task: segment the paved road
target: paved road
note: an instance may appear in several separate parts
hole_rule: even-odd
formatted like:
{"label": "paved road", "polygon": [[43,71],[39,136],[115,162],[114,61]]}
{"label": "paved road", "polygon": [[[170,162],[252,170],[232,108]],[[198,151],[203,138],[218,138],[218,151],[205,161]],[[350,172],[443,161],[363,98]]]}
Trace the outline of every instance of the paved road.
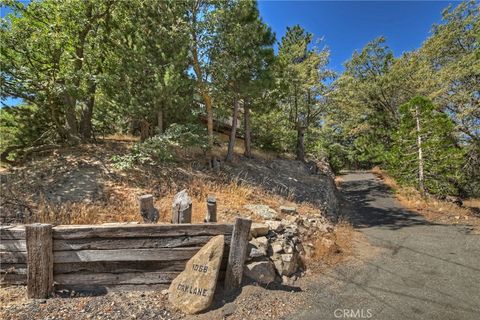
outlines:
{"label": "paved road", "polygon": [[467,227],[438,225],[432,224],[401,207],[380,180],[370,173],[353,172],[345,175],[342,193],[350,205],[342,211],[351,217],[354,226],[362,232],[377,251],[369,256],[368,247],[360,245],[359,255],[355,258],[359,263],[348,264],[322,275],[310,286],[314,297],[310,303],[310,307],[298,313],[294,319],[397,319],[433,319],[437,320],[480,319],[480,236]]}

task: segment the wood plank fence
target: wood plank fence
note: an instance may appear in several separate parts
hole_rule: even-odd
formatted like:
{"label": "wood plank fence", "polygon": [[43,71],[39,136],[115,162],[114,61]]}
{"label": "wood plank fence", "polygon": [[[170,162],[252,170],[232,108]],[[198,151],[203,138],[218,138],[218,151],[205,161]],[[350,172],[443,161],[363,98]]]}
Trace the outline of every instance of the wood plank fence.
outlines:
{"label": "wood plank fence", "polygon": [[[250,220],[238,218],[235,224],[206,223],[202,224],[135,224],[73,225],[57,226],[38,224],[0,228],[0,279],[2,284],[27,284],[29,297],[44,298],[54,290],[68,289],[73,290],[102,290],[106,291],[160,289],[167,288],[170,283],[184,268],[188,260],[206,243],[215,235],[225,235],[225,251],[222,269],[229,277],[227,286],[237,287],[241,277],[250,224]],[[231,244],[233,234],[235,238]]]}

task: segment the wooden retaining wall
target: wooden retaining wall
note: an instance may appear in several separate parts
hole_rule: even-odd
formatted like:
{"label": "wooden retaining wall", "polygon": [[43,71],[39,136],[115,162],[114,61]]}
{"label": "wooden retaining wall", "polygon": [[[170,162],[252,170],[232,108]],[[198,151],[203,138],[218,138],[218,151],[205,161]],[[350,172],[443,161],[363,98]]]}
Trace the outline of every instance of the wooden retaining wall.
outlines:
{"label": "wooden retaining wall", "polygon": [[[227,263],[234,224],[225,224],[208,223],[204,224],[144,224],[70,225],[66,226],[32,225],[24,226],[0,227],[0,279],[2,284],[28,284],[30,291],[36,292],[42,277],[49,282],[49,268],[53,269],[53,280],[55,289],[92,290],[137,290],[167,288],[169,284],[184,268],[187,261],[206,243],[214,236],[224,234],[226,242],[223,269],[227,269]],[[39,242],[37,231],[42,226],[52,229],[45,234],[51,235],[51,249],[49,249],[49,239]],[[31,240],[27,241],[26,232]],[[26,268],[30,261],[30,268]],[[40,294],[34,293],[32,297]]]}
{"label": "wooden retaining wall", "polygon": [[27,252],[26,245],[25,226],[20,226],[16,227],[0,227],[0,284],[27,284]]}

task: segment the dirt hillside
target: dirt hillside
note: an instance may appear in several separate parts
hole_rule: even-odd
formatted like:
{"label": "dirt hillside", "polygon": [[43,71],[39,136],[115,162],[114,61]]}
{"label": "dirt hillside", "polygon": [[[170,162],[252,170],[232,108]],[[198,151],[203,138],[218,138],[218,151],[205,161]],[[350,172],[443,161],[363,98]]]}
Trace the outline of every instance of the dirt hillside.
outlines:
{"label": "dirt hillside", "polygon": [[161,221],[169,222],[171,213],[171,202],[175,193],[185,188],[193,198],[193,222],[202,222],[204,217],[206,195],[215,194],[218,200],[220,221],[228,221],[237,214],[257,218],[243,207],[248,204],[266,204],[277,210],[281,206],[295,203],[299,205],[299,212],[313,214],[335,216],[338,209],[335,186],[330,172],[312,168],[298,161],[277,158],[263,159],[252,159],[238,158],[231,164],[222,164],[222,168],[217,171],[210,170],[204,161],[202,155],[185,157],[175,162],[152,165],[141,165],[125,170],[120,170],[115,167],[114,156],[127,154],[133,143],[106,140],[96,145],[88,145],[56,151],[46,155],[40,155],[22,167],[7,169],[1,173],[2,196],[0,221],[4,223],[47,222],[59,224],[73,224],[141,221],[137,205],[137,196],[151,192],[156,198],[156,207],[160,209]]}

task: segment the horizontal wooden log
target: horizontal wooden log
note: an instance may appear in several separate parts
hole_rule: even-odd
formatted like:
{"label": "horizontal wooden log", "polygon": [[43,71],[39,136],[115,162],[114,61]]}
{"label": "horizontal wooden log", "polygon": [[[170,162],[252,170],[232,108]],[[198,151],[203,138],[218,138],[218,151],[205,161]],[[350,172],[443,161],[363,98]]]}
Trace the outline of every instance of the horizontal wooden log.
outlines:
{"label": "horizontal wooden log", "polygon": [[188,260],[179,260],[175,261],[145,261],[99,262],[66,263],[54,263],[54,273],[55,275],[59,274],[81,272],[105,272],[114,273],[137,272],[156,272],[183,271]]}
{"label": "horizontal wooden log", "polygon": [[1,240],[0,243],[0,251],[9,251],[22,252],[26,252],[26,240],[20,240],[16,239],[18,240]]}
{"label": "horizontal wooden log", "polygon": [[74,239],[97,238],[111,238],[162,237],[185,236],[213,236],[222,234],[227,235],[232,233],[233,225],[229,224],[182,224],[178,225],[172,224],[166,224],[162,225],[154,224],[144,225],[122,225],[118,226],[106,225],[73,225],[57,226],[53,228],[53,239]]}
{"label": "horizontal wooden log", "polygon": [[0,274],[2,275],[7,273],[10,274],[27,274],[27,264],[19,264],[3,263],[3,261],[0,265]]}
{"label": "horizontal wooden log", "polygon": [[0,229],[0,239],[3,240],[8,240],[21,239],[25,240],[25,227],[23,226],[1,226]]}
{"label": "horizontal wooden log", "polygon": [[167,283],[165,284],[158,284],[138,285],[140,284],[132,285],[85,285],[79,284],[75,285],[57,284],[54,287],[57,292],[64,290],[79,292],[86,292],[96,294],[105,294],[109,292],[117,292],[152,291],[156,291],[160,292],[161,290],[168,289],[171,284]]}
{"label": "horizontal wooden log", "polygon": [[54,262],[57,263],[88,262],[107,261],[173,261],[189,259],[198,252],[200,248],[196,247],[191,247],[187,248],[168,248],[146,249],[131,249],[109,250],[91,250],[69,251],[58,251],[54,252]]}
{"label": "horizontal wooden log", "polygon": [[0,275],[0,285],[23,285],[27,283],[27,275],[25,274],[13,274],[7,273],[9,274],[4,274]]}
{"label": "horizontal wooden log", "polygon": [[0,261],[2,264],[5,263],[15,263],[13,264],[20,263],[26,263],[27,259],[27,253],[25,252],[12,252],[0,251]]}
{"label": "horizontal wooden log", "polygon": [[[54,263],[54,274],[72,273],[79,272],[104,272],[113,273],[136,272],[156,272],[183,271],[188,260],[166,261],[130,261],[98,262],[62,263]],[[221,270],[226,270],[228,252],[224,254],[221,266]]]}
{"label": "horizontal wooden log", "polygon": [[[64,239],[55,239],[53,245],[54,251],[83,250],[101,250],[124,249],[136,249],[159,248],[196,247],[194,246],[202,246],[208,242],[213,236],[179,236],[177,237],[138,238],[129,238],[125,239],[115,238]],[[225,243],[230,242],[231,236],[225,237]]]}
{"label": "horizontal wooden log", "polygon": [[69,285],[80,284],[92,286],[95,285],[143,284],[154,284],[169,283],[181,272],[135,272],[133,273],[120,273],[116,274],[112,273],[86,273],[64,274],[55,275],[54,278],[55,283]]}

